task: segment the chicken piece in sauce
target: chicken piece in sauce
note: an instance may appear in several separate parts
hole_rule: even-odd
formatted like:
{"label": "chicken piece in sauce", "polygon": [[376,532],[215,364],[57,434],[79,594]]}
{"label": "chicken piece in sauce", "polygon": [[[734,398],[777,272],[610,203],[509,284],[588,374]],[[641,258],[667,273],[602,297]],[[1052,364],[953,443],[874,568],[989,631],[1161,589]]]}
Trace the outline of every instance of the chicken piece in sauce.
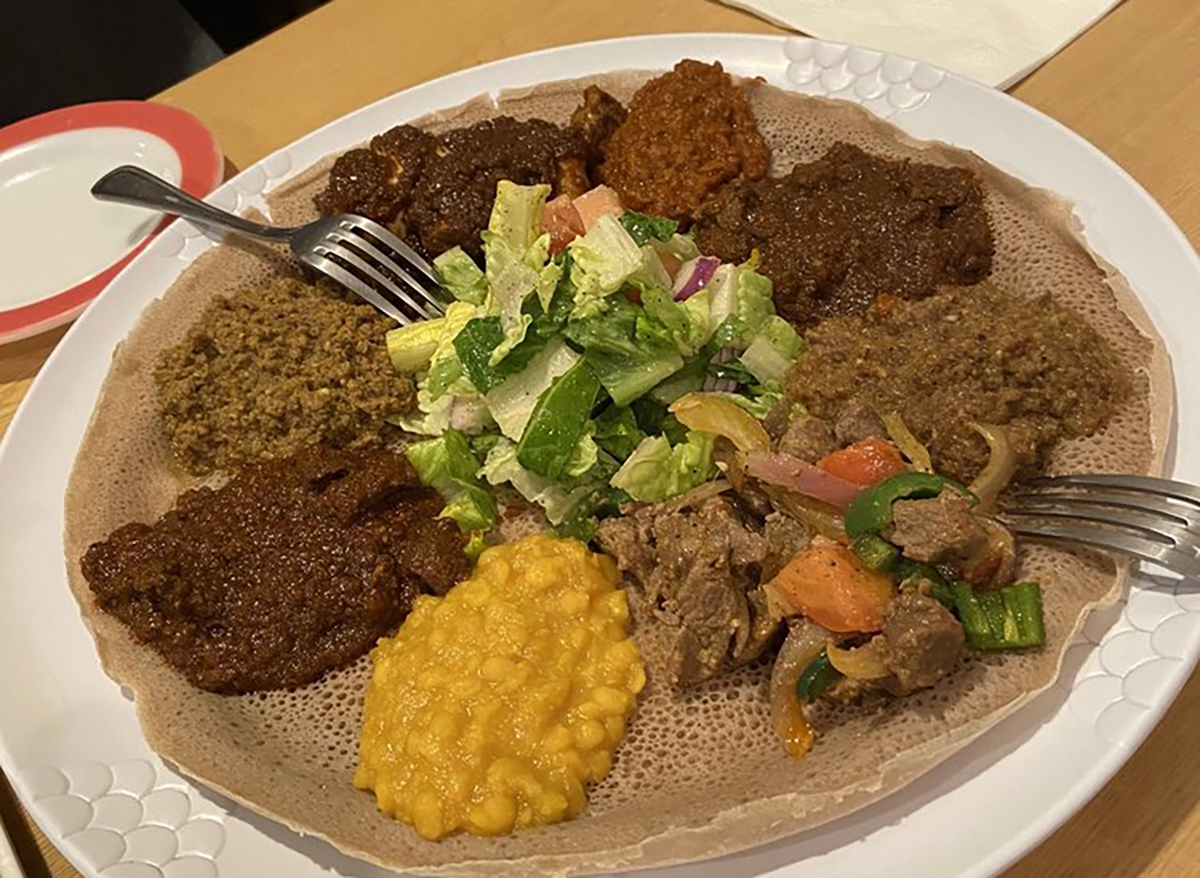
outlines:
{"label": "chicken piece in sauce", "polygon": [[594,171],[596,166],[604,160],[608,141],[616,130],[627,118],[627,111],[618,100],[598,87],[591,85],[585,89],[582,103],[571,115],[570,126],[579,132],[587,146],[589,158],[589,171]]}
{"label": "chicken piece in sauce", "polygon": [[584,136],[574,128],[563,128],[539,119],[520,121],[503,116],[434,136],[408,125],[398,126],[372,140],[369,148],[351,150],[334,162],[328,187],[314,201],[323,216],[341,212],[362,214],[384,224],[429,258],[459,245],[476,259],[482,255],[480,232],[487,227],[499,180],[508,180],[521,185],[550,183],[553,195],[566,194],[575,197],[591,188],[587,170],[589,154]]}
{"label": "chicken piece in sauce", "polygon": [[315,205],[322,215],[349,213],[365,216],[393,229],[400,237],[405,237],[407,212],[412,202],[413,190],[434,150],[437,138],[410,125],[399,125],[371,139],[368,147],[349,150],[337,159],[331,171],[327,188],[315,197]]}

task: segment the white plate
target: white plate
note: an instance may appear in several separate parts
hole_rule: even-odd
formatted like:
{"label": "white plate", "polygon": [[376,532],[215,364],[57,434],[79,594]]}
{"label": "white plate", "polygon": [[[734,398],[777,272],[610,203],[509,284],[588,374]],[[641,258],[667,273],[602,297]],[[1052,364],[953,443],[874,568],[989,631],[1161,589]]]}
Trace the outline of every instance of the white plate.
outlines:
{"label": "white plate", "polygon": [[122,164],[134,164],[156,173],[200,198],[210,192],[223,177],[224,158],[211,135],[197,119],[181,109],[142,101],[106,101],[61,108],[0,128],[0,264],[6,269],[0,279],[0,345],[55,328],[77,316],[166,222],[159,213],[124,205],[99,202],[90,196],[91,185],[107,172]]}
{"label": "white plate", "polygon": [[[331,868],[348,876],[385,874],[249,812],[169,770],[145,746],[130,701],[105,677],[64,580],[61,543],[62,497],[73,457],[115,346],[148,303],[213,242],[179,221],[154,241],[102,295],[60,345],[36,381],[0,452],[0,761],[41,827],[83,872],[114,878],[162,875],[179,878],[269,874],[316,877]],[[1200,350],[1186,342],[1199,314],[1193,291],[1200,285],[1200,260],[1167,215],[1116,165],[1063,127],[1001,93],[901,58],[808,39],[705,34],[633,38],[562,48],[497,62],[431,82],[379,102],[315,132],[248,169],[216,192],[210,200],[230,209],[256,204],[264,191],[330,153],[344,149],[407,118],[464,101],[481,92],[624,68],[667,68],[683,56],[722,61],[729,69],[786,87],[860,101],[918,137],[942,139],[970,149],[1032,184],[1046,186],[1075,199],[1092,245],[1127,275],[1165,337],[1175,364],[1180,409],[1172,464],[1176,478],[1200,482],[1200,407]],[[1035,845],[1099,789],[1143,740],[1188,676],[1200,651],[1200,592],[1142,574],[1125,602],[1091,619],[1057,686],[932,772],[884,801],[819,830],[707,864],[660,870],[661,876],[874,875],[882,862],[893,875],[970,876],[995,873]]]}
{"label": "white plate", "polygon": [[[87,128],[39,138],[0,155],[0,221],[9,232],[0,241],[0,263],[11,267],[0,294],[0,309],[28,305],[85,280],[128,253],[149,234],[160,221],[161,214],[124,205],[100,202],[90,196],[90,185],[116,166],[136,162],[177,185],[181,170],[177,154],[163,139],[145,132],[121,128]],[[71,221],[71,225],[48,235],[45,220],[59,218]],[[62,247],[64,239],[76,242],[70,247]]]}

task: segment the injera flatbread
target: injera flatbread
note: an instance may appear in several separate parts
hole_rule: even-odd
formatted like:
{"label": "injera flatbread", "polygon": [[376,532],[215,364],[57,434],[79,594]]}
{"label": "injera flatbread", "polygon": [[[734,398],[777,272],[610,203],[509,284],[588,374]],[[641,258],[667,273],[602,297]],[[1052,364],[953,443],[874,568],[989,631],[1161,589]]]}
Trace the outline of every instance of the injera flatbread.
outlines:
{"label": "injera flatbread", "polygon": [[[367,660],[298,691],[226,697],[195,690],[148,649],[136,646],[120,623],[97,610],[77,564],[86,547],[129,520],[150,521],[166,510],[184,483],[174,471],[155,410],[152,367],[160,351],[177,342],[211,297],[290,268],[264,248],[226,245],[203,256],[144,314],[116,355],[73,471],[66,502],[66,553],[71,585],[108,674],[133,690],[148,744],[193,777],[298,831],[326,838],[342,850],[391,867],[431,872],[519,875],[648,867],[719,855],[819,825],[890,793],[944,759],[1055,681],[1066,644],[1091,607],[1113,602],[1120,594],[1126,574],[1105,556],[1023,544],[1020,574],[1044,583],[1048,649],[971,660],[949,680],[874,714],[849,710],[830,718],[814,751],[801,763],[787,758],[769,727],[765,667],[745,669],[678,697],[650,684],[608,779],[593,788],[587,813],[574,821],[490,840],[463,835],[432,843],[377,813],[373,796],[352,788],[361,700],[369,670]],[[773,174],[820,155],[837,139],[878,154],[973,168],[985,180],[987,206],[996,232],[995,283],[1023,296],[1047,293],[1081,313],[1113,346],[1133,379],[1133,399],[1102,434],[1058,448],[1052,470],[1159,473],[1170,428],[1172,386],[1165,348],[1124,280],[1088,250],[1067,202],[1006,176],[968,152],[911,138],[857,106],[756,86],[751,101],[774,156]],[[425,128],[446,129],[503,113],[565,122],[585,83],[595,82],[625,101],[652,74],[628,72],[502,94],[497,104],[487,97],[419,121]],[[330,164],[328,160],[284,185],[269,199],[274,220],[290,224],[314,217],[311,200]]]}

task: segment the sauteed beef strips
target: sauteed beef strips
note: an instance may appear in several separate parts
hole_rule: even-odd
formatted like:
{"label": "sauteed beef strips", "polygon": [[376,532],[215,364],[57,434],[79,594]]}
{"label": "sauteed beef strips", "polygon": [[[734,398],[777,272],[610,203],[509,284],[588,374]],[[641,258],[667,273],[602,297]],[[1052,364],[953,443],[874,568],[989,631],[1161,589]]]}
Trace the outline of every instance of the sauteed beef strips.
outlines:
{"label": "sauteed beef strips", "polygon": [[671,71],[642,85],[631,101],[628,115],[605,145],[605,159],[599,170],[600,179],[618,192],[625,207],[686,222],[702,202],[732,180],[760,180],[768,171],[769,151],[758,129],[742,85],[735,84],[719,63],[710,64],[684,59]]}
{"label": "sauteed beef strips", "polygon": [[480,233],[487,225],[500,179],[522,184],[551,183],[554,195],[565,193],[574,197],[591,188],[587,174],[588,152],[584,136],[574,128],[562,128],[539,119],[520,121],[507,117],[501,117],[433,136],[406,124],[373,138],[369,147],[347,151],[333,164],[327,189],[314,199],[319,212],[327,215],[342,212],[364,214],[384,224],[430,258],[457,245],[478,259],[481,255]]}
{"label": "sauteed beef strips", "polygon": [[893,600],[887,611],[882,632],[874,640],[891,675],[882,681],[882,685],[894,694],[905,695],[933,685],[956,667],[963,651],[965,636],[962,626],[944,606],[934,599],[918,593],[902,593]]}
{"label": "sauteed beef strips", "polygon": [[126,624],[136,638],[152,647],[199,688],[226,694],[297,687],[358,659],[405,617],[418,591],[443,593],[469,573],[462,535],[451,521],[436,518],[444,503],[434,490],[424,487],[404,457],[382,449],[347,451],[315,446],[292,457],[246,468],[217,490],[202,488],[183,493],[174,509],[152,524],[129,523],[87,549],[81,567],[100,607]]}
{"label": "sauteed beef strips", "polygon": [[972,512],[972,500],[955,490],[945,490],[935,498],[914,500],[899,500],[892,504],[893,523],[887,535],[889,540],[899,547],[906,557],[916,561],[961,569],[963,564],[976,557],[986,548],[989,542],[989,534],[983,523],[983,519]]}
{"label": "sauteed beef strips", "polygon": [[974,284],[990,273],[993,242],[979,183],[970,171],[874,157],[853,146],[840,142],[815,162],[796,165],[787,176],[732,184],[700,209],[694,229],[699,250],[730,262],[744,262],[757,248],[762,258],[760,270],[774,282],[776,309],[796,325],[809,326],[830,315],[863,313],[878,294],[889,293],[906,299],[929,295],[941,284]]}
{"label": "sauteed beef strips", "polygon": [[727,667],[751,661],[763,653],[779,625],[770,616],[759,588],[765,567],[776,571],[809,537],[800,524],[778,522],[764,535],[743,518],[730,500],[714,495],[705,487],[678,501],[643,506],[622,517],[604,520],[596,537],[604,550],[615,557],[619,567],[638,583],[640,605],[652,618],[656,639],[645,656],[653,671],[662,674],[671,687],[683,687],[710,679]]}
{"label": "sauteed beef strips", "polygon": [[777,443],[777,450],[812,464],[840,447],[832,427],[828,421],[799,411],[791,419]]}

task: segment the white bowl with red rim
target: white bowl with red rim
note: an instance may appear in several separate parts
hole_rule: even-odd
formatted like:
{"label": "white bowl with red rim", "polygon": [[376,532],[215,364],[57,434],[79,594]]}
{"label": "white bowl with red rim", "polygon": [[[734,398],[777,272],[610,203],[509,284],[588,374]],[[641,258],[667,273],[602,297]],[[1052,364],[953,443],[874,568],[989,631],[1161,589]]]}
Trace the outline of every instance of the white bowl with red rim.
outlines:
{"label": "white bowl with red rim", "polygon": [[166,178],[201,199],[223,180],[224,159],[214,138],[198,119],[181,109],[142,101],[106,101],[58,109],[0,128],[0,264],[5,267],[0,279],[0,345],[56,328],[75,318],[111,280],[172,219],[131,206],[99,202],[90,196],[90,185],[111,168],[124,164],[138,165]]}

